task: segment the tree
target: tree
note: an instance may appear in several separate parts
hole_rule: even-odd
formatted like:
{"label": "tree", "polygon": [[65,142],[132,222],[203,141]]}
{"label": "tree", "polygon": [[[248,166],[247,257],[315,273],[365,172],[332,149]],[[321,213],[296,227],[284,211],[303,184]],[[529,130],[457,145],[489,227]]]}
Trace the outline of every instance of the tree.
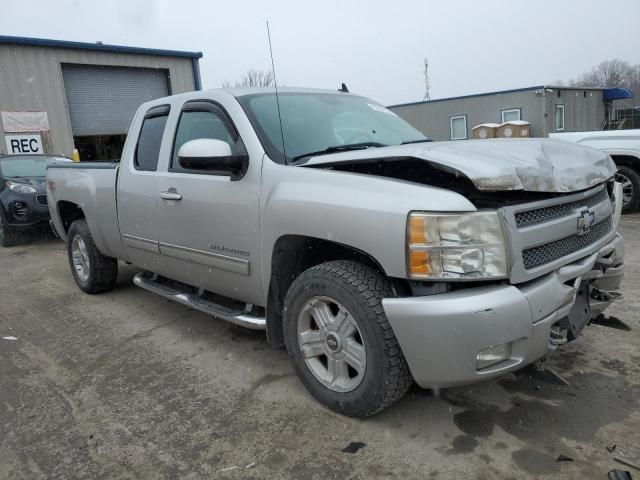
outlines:
{"label": "tree", "polygon": [[627,88],[640,95],[640,65],[631,65],[627,62],[619,59],[612,59],[601,62],[590,71],[584,73],[577,78],[569,81],[569,86],[586,87],[622,87]]}
{"label": "tree", "polygon": [[635,65],[630,73],[629,78],[628,88],[633,92],[636,97],[636,101],[640,99],[640,65]]}
{"label": "tree", "polygon": [[227,81],[222,82],[223,88],[238,87],[265,87],[274,85],[274,77],[273,72],[253,69],[249,69],[240,80],[236,81],[232,84],[231,82]]}

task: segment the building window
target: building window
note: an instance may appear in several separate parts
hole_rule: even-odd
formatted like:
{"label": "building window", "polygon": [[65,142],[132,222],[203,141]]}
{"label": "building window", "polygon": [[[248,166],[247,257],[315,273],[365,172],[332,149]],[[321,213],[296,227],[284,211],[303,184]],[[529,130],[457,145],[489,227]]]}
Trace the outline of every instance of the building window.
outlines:
{"label": "building window", "polygon": [[520,108],[516,108],[514,109],[502,110],[501,113],[501,119],[502,123],[508,122],[511,121],[520,121],[521,119],[521,110]]}
{"label": "building window", "polygon": [[555,130],[558,131],[564,131],[565,127],[565,106],[563,105],[556,105],[555,108]]}
{"label": "building window", "polygon": [[468,138],[467,133],[467,119],[466,115],[461,115],[459,116],[450,117],[450,132],[451,140],[463,140]]}

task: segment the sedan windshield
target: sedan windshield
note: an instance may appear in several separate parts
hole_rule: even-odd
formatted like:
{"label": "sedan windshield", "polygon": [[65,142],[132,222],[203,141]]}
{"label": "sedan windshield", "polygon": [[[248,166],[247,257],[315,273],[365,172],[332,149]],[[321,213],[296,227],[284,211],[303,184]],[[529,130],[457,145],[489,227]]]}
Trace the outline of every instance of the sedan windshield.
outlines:
{"label": "sedan windshield", "polygon": [[299,93],[287,92],[279,94],[279,107],[283,125],[281,130],[275,93],[268,93],[242,96],[239,100],[253,124],[267,153],[273,160],[284,163],[318,154],[347,150],[351,148],[368,148],[397,145],[428,140],[425,136],[391,111],[379,104],[367,98],[353,95],[326,93]]}
{"label": "sedan windshield", "polygon": [[14,157],[8,157],[4,158],[0,157],[0,176],[7,178],[30,178],[45,177],[47,164],[51,163],[57,159],[52,157],[34,156],[16,156]]}

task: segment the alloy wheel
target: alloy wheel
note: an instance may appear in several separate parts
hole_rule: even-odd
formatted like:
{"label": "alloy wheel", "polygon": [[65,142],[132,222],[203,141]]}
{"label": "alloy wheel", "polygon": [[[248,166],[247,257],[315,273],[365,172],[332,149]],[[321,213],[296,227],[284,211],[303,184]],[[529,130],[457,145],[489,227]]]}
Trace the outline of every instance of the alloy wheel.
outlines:
{"label": "alloy wheel", "polygon": [[615,177],[616,182],[621,183],[622,187],[622,193],[623,207],[627,207],[631,202],[634,196],[634,189],[632,181],[626,176],[620,172],[616,172]]}
{"label": "alloy wheel", "polygon": [[87,248],[84,239],[79,235],[75,235],[72,240],[71,249],[72,257],[75,270],[78,277],[81,281],[85,282],[88,280],[90,273],[90,262]]}
{"label": "alloy wheel", "polygon": [[362,382],[366,369],[366,350],[361,333],[352,315],[347,309],[334,299],[324,296],[315,296],[308,300],[299,311],[297,322],[297,330],[298,344],[303,356],[306,365],[319,382],[329,389],[339,392],[348,392],[354,390]]}

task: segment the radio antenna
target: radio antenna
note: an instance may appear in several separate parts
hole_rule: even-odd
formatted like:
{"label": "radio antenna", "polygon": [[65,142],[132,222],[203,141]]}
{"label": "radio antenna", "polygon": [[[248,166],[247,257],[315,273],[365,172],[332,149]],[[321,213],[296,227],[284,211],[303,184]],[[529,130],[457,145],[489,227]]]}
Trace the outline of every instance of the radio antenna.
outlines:
{"label": "radio antenna", "polygon": [[276,74],[273,54],[272,45],[270,34],[269,22],[267,20],[266,25],[268,37],[269,48],[272,67],[272,71],[274,80],[275,92],[279,123],[280,127],[282,143],[283,151],[283,155],[285,163],[287,158],[286,155],[286,150],[284,136],[282,120],[280,107],[279,100],[277,80]]}

